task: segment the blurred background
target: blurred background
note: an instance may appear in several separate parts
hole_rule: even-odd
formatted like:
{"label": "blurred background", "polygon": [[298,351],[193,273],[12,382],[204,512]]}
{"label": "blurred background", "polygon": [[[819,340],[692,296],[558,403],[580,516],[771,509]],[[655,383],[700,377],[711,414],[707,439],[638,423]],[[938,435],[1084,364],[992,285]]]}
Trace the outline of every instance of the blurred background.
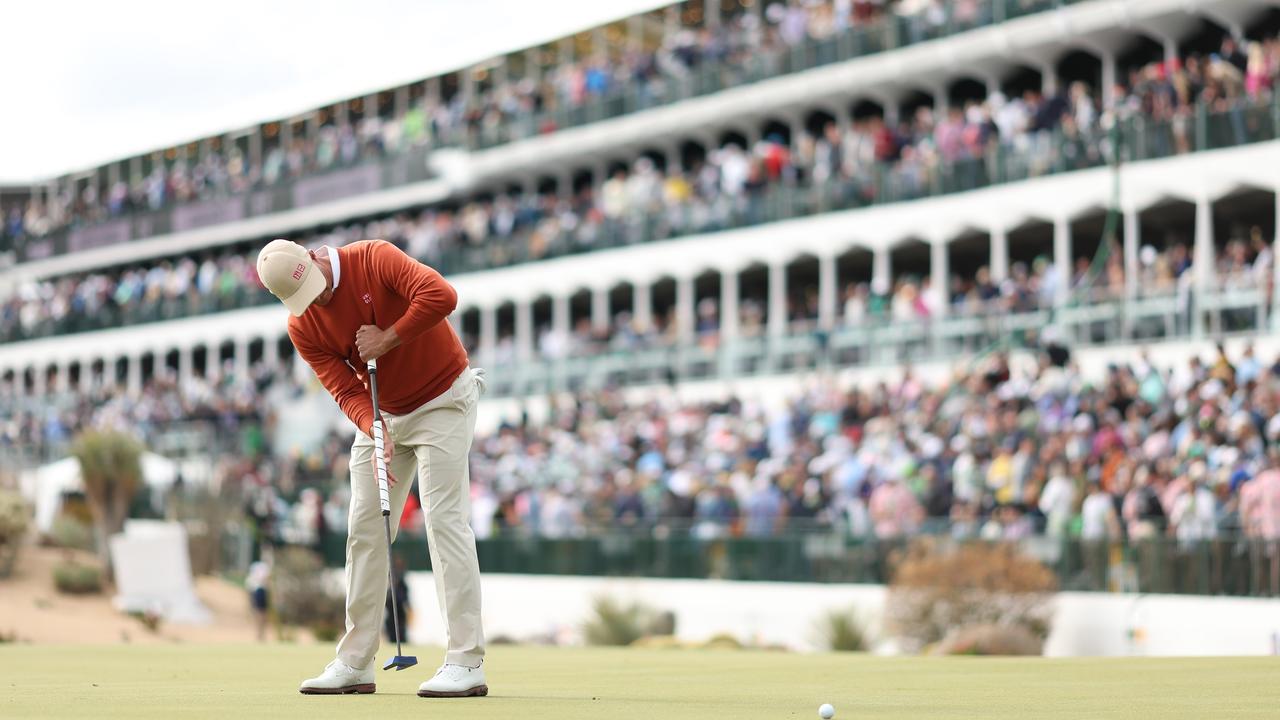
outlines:
{"label": "blurred background", "polygon": [[[490,380],[472,453],[472,507],[492,636],[515,642],[715,642],[747,646],[1032,654],[1274,654],[1280,651],[1280,298],[1275,293],[1280,140],[1280,7],[1261,0],[901,0],[692,0],[676,3],[552,3],[384,4],[352,23],[328,5],[288,33],[289,12],[268,9],[260,28],[229,11],[186,49],[176,38],[89,72],[82,57],[49,66],[86,72],[50,120],[29,112],[4,135],[0,196],[0,589],[0,638],[33,641],[104,639],[333,639],[343,619],[333,580],[344,562],[350,426],[289,345],[284,310],[255,278],[256,250],[276,236],[319,247],[381,237],[442,272],[460,292],[452,324]],[[420,509],[412,494],[396,550],[415,643],[440,640]],[[192,61],[209,41],[243,47],[222,75]]]}

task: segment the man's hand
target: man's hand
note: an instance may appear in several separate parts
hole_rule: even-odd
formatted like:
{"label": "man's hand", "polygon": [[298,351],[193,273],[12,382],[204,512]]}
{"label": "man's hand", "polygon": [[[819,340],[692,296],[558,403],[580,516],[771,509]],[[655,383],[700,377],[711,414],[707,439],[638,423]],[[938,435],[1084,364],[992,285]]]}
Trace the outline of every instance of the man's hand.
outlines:
{"label": "man's hand", "polygon": [[[392,488],[396,486],[397,480],[391,472],[391,463],[394,452],[394,443],[389,440],[384,438],[384,461],[387,472],[387,478],[388,488]],[[377,470],[378,466],[375,447],[375,454],[371,456],[371,461],[373,468],[375,483],[377,480]]]}
{"label": "man's hand", "polygon": [[362,361],[366,363],[377,359],[399,345],[400,340],[394,329],[390,327],[383,330],[374,325],[362,325],[356,333],[356,345]]}

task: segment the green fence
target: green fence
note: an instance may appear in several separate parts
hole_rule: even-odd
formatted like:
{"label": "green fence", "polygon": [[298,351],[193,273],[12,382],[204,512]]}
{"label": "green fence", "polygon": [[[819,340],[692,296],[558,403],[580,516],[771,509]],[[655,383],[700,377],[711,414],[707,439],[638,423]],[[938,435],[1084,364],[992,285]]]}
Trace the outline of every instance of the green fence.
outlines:
{"label": "green fence", "polygon": [[[482,572],[495,573],[837,583],[885,583],[890,579],[896,559],[907,544],[907,540],[881,541],[850,537],[833,532],[801,532],[766,538],[700,538],[688,533],[672,533],[665,537],[619,532],[576,538],[547,538],[523,535],[488,538],[476,542]],[[1267,541],[1235,536],[1189,543],[1166,538],[1127,542],[1105,542],[1038,537],[1017,541],[1022,550],[1055,571],[1063,590],[1280,597],[1280,541]],[[394,546],[409,570],[431,570],[425,535],[403,533]],[[345,559],[345,536],[334,534],[327,537],[323,548],[328,566],[340,567]]]}

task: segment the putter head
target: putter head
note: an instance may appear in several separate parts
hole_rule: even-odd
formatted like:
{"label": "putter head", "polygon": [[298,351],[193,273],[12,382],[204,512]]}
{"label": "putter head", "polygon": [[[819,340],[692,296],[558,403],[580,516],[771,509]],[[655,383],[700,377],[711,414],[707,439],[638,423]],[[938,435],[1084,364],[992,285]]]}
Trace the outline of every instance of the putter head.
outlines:
{"label": "putter head", "polygon": [[393,657],[384,665],[383,670],[394,668],[398,671],[411,667],[417,664],[417,660],[416,656],[404,656],[398,655]]}

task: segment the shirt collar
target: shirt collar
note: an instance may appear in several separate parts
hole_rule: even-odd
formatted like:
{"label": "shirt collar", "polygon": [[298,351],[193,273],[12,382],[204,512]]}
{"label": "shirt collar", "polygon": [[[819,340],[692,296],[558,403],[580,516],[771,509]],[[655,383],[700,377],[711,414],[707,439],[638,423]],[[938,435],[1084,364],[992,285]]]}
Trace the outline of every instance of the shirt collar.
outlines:
{"label": "shirt collar", "polygon": [[333,289],[336,290],[339,286],[341,270],[337,249],[331,246],[326,247],[328,252],[333,278]]}

